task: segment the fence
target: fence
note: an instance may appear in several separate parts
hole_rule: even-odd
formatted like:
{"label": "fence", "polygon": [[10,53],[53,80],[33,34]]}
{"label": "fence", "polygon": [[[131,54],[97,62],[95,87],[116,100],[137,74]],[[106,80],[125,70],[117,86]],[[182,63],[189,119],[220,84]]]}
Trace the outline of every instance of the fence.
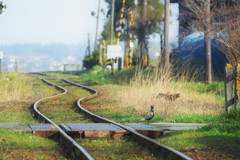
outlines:
{"label": "fence", "polygon": [[240,64],[238,64],[238,66],[234,68],[232,65],[228,64],[226,64],[225,69],[225,109],[227,113],[230,110],[228,109],[232,109],[236,110],[238,106],[239,108],[240,102],[239,104],[240,92]]}

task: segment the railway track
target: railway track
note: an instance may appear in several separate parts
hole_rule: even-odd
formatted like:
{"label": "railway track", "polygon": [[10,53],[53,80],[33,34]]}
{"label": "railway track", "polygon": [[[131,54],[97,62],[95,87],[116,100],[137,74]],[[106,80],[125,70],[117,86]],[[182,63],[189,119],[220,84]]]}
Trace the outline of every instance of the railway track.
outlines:
{"label": "railway track", "polygon": [[[59,79],[69,84],[86,90],[92,94],[82,98],[77,101],[77,106],[81,113],[88,117],[92,120],[97,123],[108,123],[113,124],[125,130],[126,131],[126,135],[136,142],[146,147],[154,154],[160,156],[164,159],[188,160],[192,160],[193,159],[176,150],[170,147],[160,143],[154,140],[139,133],[133,129],[121,124],[105,118],[97,115],[87,110],[82,106],[82,102],[93,98],[98,95],[98,91],[92,88],[73,82],[69,80],[57,77],[47,77],[53,79]],[[40,112],[38,108],[41,103],[55,99],[67,94],[68,90],[45,79],[48,75],[40,73],[41,79],[46,83],[54,87],[62,92],[62,93],[52,96],[44,98],[34,103],[33,107],[34,117],[40,121],[46,123],[50,123],[58,130],[60,134],[59,139],[60,143],[68,152],[72,152],[75,158],[85,160],[91,160],[96,159],[92,155],[72,138],[60,127],[54,122],[41,112]],[[35,77],[40,77],[35,75]]]}

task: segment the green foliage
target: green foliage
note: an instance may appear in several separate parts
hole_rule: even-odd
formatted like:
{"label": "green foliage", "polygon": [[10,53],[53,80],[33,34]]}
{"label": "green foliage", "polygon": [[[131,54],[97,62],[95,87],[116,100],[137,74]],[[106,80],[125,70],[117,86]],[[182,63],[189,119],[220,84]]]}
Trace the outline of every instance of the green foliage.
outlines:
{"label": "green foliage", "polygon": [[95,51],[91,54],[93,55],[89,55],[84,58],[83,62],[83,66],[88,69],[92,68],[94,66],[99,64],[99,54],[98,50],[93,50]]}
{"label": "green foliage", "polygon": [[[134,11],[135,11],[135,20],[134,33],[137,37],[139,41],[144,43],[147,44],[147,40],[151,34],[155,33],[159,33],[161,29],[160,30],[161,23],[163,19],[163,4],[158,0],[154,0],[148,1],[147,6],[147,10],[146,19],[143,19],[143,0],[139,0],[139,4]],[[117,22],[118,20],[119,22],[122,5],[122,0],[116,0],[115,5],[115,19],[114,24],[116,29]],[[124,18],[126,18],[127,20],[128,14],[128,9],[133,8],[134,6],[134,0],[126,0],[125,9],[125,14]],[[106,0],[107,3],[111,6],[111,0]],[[104,31],[105,38],[107,36],[106,31]],[[108,16],[110,12],[111,7],[110,8],[109,6]],[[107,27],[110,24],[106,24]],[[109,23],[109,22],[110,21],[106,22]],[[126,26],[125,29],[127,29]]]}
{"label": "green foliage", "polygon": [[136,68],[135,67],[131,67],[127,69],[126,68],[116,73],[115,72],[114,78],[117,80],[114,82],[122,82],[127,83],[125,82],[130,82],[130,80],[134,77]]}
{"label": "green foliage", "polygon": [[[115,23],[119,20],[120,16],[120,12],[122,7],[122,0],[115,0],[115,11],[114,24],[117,24]],[[134,4],[134,0],[126,0],[125,6],[126,8],[126,12],[127,10],[127,9],[132,7]],[[111,4],[112,0],[105,0],[106,4],[107,2],[109,6],[109,10],[107,14],[108,17],[111,13]]]}
{"label": "green foliage", "polygon": [[111,83],[113,82],[109,74],[104,73],[104,69],[101,66],[97,65],[92,68],[93,69],[87,70],[85,71],[80,73],[81,77],[81,80],[84,81],[91,82],[95,82],[105,84]]}
{"label": "green foliage", "polygon": [[107,41],[110,40],[110,32],[111,22],[109,18],[108,19],[105,25],[104,24],[104,29],[101,34],[103,40]]}
{"label": "green foliage", "polygon": [[[94,66],[90,69],[89,69],[82,71],[67,71],[61,72],[63,71],[57,71],[51,72],[51,74],[61,76],[59,77],[64,77],[68,79],[74,79],[74,81],[81,80],[80,84],[81,83],[86,82],[89,84],[93,82],[93,83],[104,84],[114,83],[116,82],[112,77],[110,72],[108,73],[106,73],[102,67],[98,65],[97,65],[95,66]],[[80,79],[79,77],[80,75]],[[78,80],[75,80],[76,79]]]}
{"label": "green foliage", "polygon": [[223,118],[222,121],[226,123],[233,123],[240,124],[240,109],[236,110],[237,111],[233,110],[229,111],[229,113],[223,113],[222,118]]}
{"label": "green foliage", "polygon": [[[143,9],[142,4],[143,6],[143,0],[141,0],[140,3],[140,7],[137,8],[136,19],[136,33],[139,37],[141,34],[141,32],[146,34],[146,36],[148,36],[154,33],[159,33],[161,30],[161,23],[163,19],[163,15],[164,7],[162,3],[158,0],[152,0],[147,2],[147,9],[146,18],[144,21],[143,17],[142,12],[143,14]],[[142,26],[145,27],[147,28],[142,28]]]}

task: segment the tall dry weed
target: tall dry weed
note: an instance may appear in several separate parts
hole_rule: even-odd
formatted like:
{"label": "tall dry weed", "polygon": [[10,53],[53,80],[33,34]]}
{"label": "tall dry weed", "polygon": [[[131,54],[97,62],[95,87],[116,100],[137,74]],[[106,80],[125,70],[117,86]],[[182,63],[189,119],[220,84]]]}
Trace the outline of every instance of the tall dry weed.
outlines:
{"label": "tall dry weed", "polygon": [[19,100],[30,95],[32,92],[31,79],[30,77],[19,74],[4,74],[6,75],[1,75],[0,80],[0,102],[7,101],[15,100]]}
{"label": "tall dry weed", "polygon": [[[172,82],[175,81],[178,75],[176,74],[174,75],[170,72],[166,72],[161,68],[154,68],[147,72],[142,70],[137,70],[135,77],[131,80],[130,84],[126,84],[123,88],[119,95],[122,106],[130,108],[138,113],[142,114],[146,113],[149,109],[151,105],[155,105],[155,111],[157,115],[165,116],[166,117],[181,113],[190,114],[217,114],[221,112],[223,107],[223,103],[215,101],[214,95],[203,93],[202,94],[192,90],[186,87],[179,82],[176,82],[180,85],[173,85]],[[159,93],[168,94],[175,94],[179,93],[180,97],[172,101],[168,99],[163,97],[157,98]],[[181,81],[182,83],[184,79],[189,79],[187,76],[188,73],[185,73],[185,77]]]}

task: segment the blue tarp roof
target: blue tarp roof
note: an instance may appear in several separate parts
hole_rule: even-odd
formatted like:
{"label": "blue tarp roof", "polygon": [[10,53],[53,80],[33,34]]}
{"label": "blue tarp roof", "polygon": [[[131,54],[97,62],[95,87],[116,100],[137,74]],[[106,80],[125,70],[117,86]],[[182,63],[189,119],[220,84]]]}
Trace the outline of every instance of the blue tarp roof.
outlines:
{"label": "blue tarp roof", "polygon": [[[185,37],[181,45],[180,44],[179,52],[178,56],[179,56],[181,63],[186,63],[188,62],[186,61],[191,59],[191,65],[195,65],[200,69],[204,69],[205,63],[205,56],[204,37],[204,33],[202,32],[195,32]],[[211,40],[211,44],[212,50],[211,48],[212,62],[212,67],[214,72],[219,72],[223,73],[224,71],[224,67],[226,62],[227,64],[227,59],[223,52],[223,48],[219,42],[217,42],[213,39]]]}

